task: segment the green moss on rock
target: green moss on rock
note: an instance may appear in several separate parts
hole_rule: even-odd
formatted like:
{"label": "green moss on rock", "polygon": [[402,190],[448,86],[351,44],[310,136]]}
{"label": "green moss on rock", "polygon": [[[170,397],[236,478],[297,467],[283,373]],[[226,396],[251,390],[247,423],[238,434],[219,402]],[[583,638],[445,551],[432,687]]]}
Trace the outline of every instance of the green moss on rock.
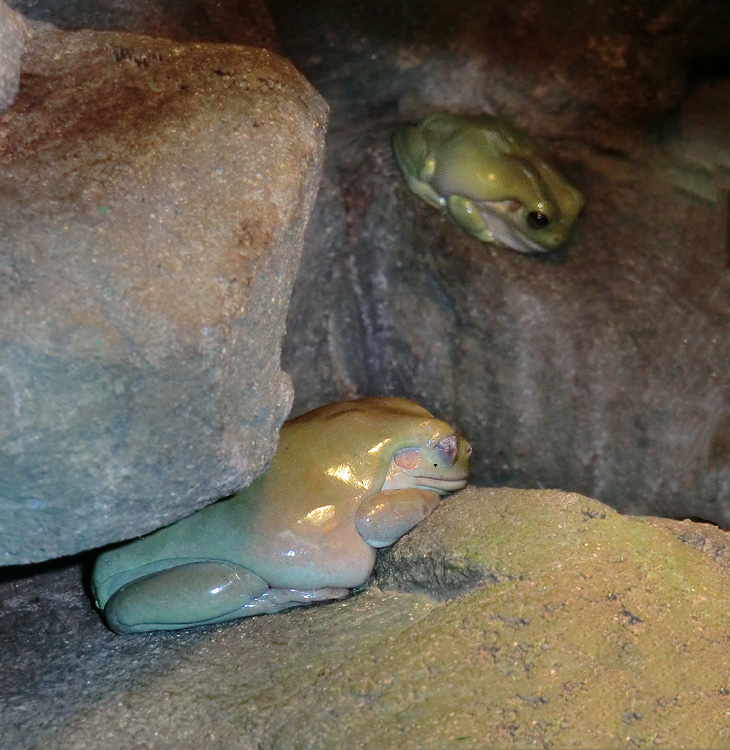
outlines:
{"label": "green moss on rock", "polygon": [[66,749],[103,745],[106,749],[156,745],[157,737],[165,735],[165,747],[260,748],[493,748],[504,747],[721,748],[730,746],[729,591],[727,571],[709,556],[678,540],[669,530],[620,515],[596,501],[563,492],[470,488],[448,500],[425,522],[380,558],[375,585],[348,601],[186,633],[145,635],[122,640],[111,635],[102,642],[111,670],[119,668],[114,651],[120,643],[141,656],[174,640],[184,658],[143,676],[79,709],[45,739]]}

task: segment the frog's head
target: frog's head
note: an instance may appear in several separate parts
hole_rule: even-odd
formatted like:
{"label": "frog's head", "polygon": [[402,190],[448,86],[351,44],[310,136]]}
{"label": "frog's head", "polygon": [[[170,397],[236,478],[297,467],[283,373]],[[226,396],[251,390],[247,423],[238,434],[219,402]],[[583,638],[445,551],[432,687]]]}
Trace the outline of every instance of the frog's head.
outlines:
{"label": "frog's head", "polygon": [[415,441],[412,445],[398,449],[393,453],[389,470],[382,488],[384,490],[411,488],[431,490],[443,495],[462,489],[466,484],[469,472],[472,447],[464,438],[459,436],[445,423],[435,420],[429,420],[432,424],[424,423],[422,433],[430,431],[430,435],[423,435],[423,439]]}
{"label": "frog's head", "polygon": [[498,243],[522,253],[550,252],[565,244],[578,217],[585,205],[582,194],[556,173],[551,173],[548,185],[544,185],[541,196],[537,199],[532,195],[498,201],[474,201],[474,205],[485,226],[494,236]]}
{"label": "frog's head", "polygon": [[448,173],[449,181],[441,179],[447,188],[460,189],[461,195],[454,192],[445,200],[452,219],[463,229],[479,239],[501,245],[523,253],[549,252],[565,244],[578,217],[584,206],[584,197],[545,159],[533,154],[531,160],[515,155],[501,157],[501,171],[476,170],[460,162]]}
{"label": "frog's head", "polygon": [[564,245],[584,204],[583,197],[548,159],[541,146],[528,135],[501,118],[488,115],[458,115],[450,113],[433,113],[414,126],[404,126],[394,133],[393,143],[397,161],[410,190],[433,206],[446,209],[451,219],[464,230],[481,241],[500,245],[525,253],[548,252]]}

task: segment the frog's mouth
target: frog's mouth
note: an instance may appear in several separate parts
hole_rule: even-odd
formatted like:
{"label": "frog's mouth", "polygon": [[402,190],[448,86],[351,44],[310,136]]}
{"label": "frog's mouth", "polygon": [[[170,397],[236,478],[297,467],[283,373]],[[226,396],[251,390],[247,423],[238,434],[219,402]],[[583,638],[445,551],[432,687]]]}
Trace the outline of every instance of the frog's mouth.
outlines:
{"label": "frog's mouth", "polygon": [[501,245],[526,254],[548,252],[555,247],[561,244],[558,238],[549,239],[547,234],[543,245],[526,234],[520,225],[517,213],[521,206],[519,202],[511,200],[503,201],[474,201],[477,210],[488,230],[492,232],[495,238]]}
{"label": "frog's mouth", "polygon": [[433,490],[442,494],[447,494],[461,489],[466,486],[467,482],[468,476],[452,478],[444,478],[412,475],[412,479],[418,483],[417,486],[422,489]]}

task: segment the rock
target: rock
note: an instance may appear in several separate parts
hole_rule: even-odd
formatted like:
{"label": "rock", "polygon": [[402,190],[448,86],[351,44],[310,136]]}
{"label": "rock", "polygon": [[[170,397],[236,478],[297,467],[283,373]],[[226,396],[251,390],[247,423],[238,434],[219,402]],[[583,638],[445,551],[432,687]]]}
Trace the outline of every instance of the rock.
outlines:
{"label": "rock", "polygon": [[6,110],[12,103],[17,93],[20,72],[21,56],[25,45],[28,32],[26,24],[21,15],[8,8],[4,0],[0,0],[0,113]]}
{"label": "rock", "polygon": [[465,112],[495,111],[527,129],[538,124],[541,134],[564,140],[586,132],[610,149],[648,122],[677,106],[687,89],[687,63],[712,68],[727,52],[728,17],[726,5],[693,0],[669,3],[642,0],[629,4],[569,5],[559,0],[512,0],[508,3],[462,0],[457,9],[445,2],[372,0],[346,3],[322,3],[317,0],[270,0],[268,5],[284,48],[332,106],[332,130],[349,126],[367,127],[389,119],[415,120],[432,111],[444,109]]}
{"label": "rock", "polygon": [[702,552],[709,557],[723,570],[730,573],[730,534],[711,523],[695,522],[688,519],[681,521],[671,519],[648,516],[646,517],[637,517],[637,520],[669,531],[680,541]]}
{"label": "rock", "polygon": [[264,0],[247,0],[243,4],[238,0],[178,0],[173,3],[161,0],[53,0],[10,0],[10,5],[30,20],[51,23],[64,30],[92,29],[99,31],[124,31],[187,42],[226,42],[275,49],[276,35]]}
{"label": "rock", "polygon": [[289,379],[278,367],[285,315],[305,228],[318,185],[327,111],[325,103],[289,63],[264,50],[218,45],[188,45],[118,33],[66,33],[39,26],[25,54],[20,94],[13,109],[0,118],[0,387],[0,564],[24,563],[71,553],[151,531],[243,486],[265,467],[292,399]]}
{"label": "rock", "polygon": [[[730,697],[726,661],[729,620],[727,567],[647,521],[621,516],[599,502],[570,493],[469,488],[441,505],[434,514],[380,558],[375,586],[344,602],[186,631],[118,637],[106,629],[83,593],[78,566],[0,584],[1,675],[6,695],[0,730],[8,747],[78,749],[91,747],[262,748],[372,747],[374,732],[379,746],[425,750],[447,747],[637,747],[648,746],[724,748],[730,740],[725,714]],[[685,535],[705,534],[706,525],[685,523]],[[728,533],[720,532],[715,544],[729,550]]]}
{"label": "rock", "polygon": [[[332,45],[319,55],[322,17],[330,24],[349,7],[277,0],[272,11],[280,27],[295,13],[284,39],[286,52],[334,106],[324,187],[307,231],[302,274],[293,294],[283,357],[295,386],[295,414],[329,399],[378,394],[408,396],[457,426],[474,443],[474,477],[483,484],[559,488],[594,496],[624,512],[705,519],[730,528],[730,337],[730,278],[727,243],[727,195],[730,190],[730,159],[727,78],[697,83],[686,93],[682,77],[652,100],[658,79],[679,63],[678,48],[697,55],[704,39],[710,51],[723,25],[707,28],[653,24],[652,45],[637,31],[622,44],[629,58],[640,55],[648,67],[600,67],[600,56],[615,44],[605,40],[632,27],[627,16],[618,24],[613,6],[605,5],[588,38],[581,40],[576,18],[566,26],[566,44],[540,45],[533,78],[516,27],[518,5],[505,10],[507,35],[496,60],[492,47],[461,44],[456,59],[433,34],[428,8],[390,4],[388,29],[410,28],[410,34],[379,35],[364,4],[350,28],[357,45]],[[424,114],[427,106],[465,111],[496,108],[540,139],[588,202],[571,245],[550,257],[532,258],[488,246],[466,236],[438,212],[409,194],[393,161],[390,138],[394,126]],[[467,3],[444,32],[445,38],[473,39],[468,22],[478,7]],[[522,40],[555,3],[531,3]],[[643,23],[653,15],[649,3],[624,9]],[[581,107],[562,106],[581,86]],[[549,89],[530,88],[553,70]],[[587,55],[593,67],[581,70],[575,59]],[[558,34],[555,19],[537,34]]]}
{"label": "rock", "polygon": [[[380,394],[408,396],[454,424],[474,444],[474,476],[482,483],[528,487],[556,487],[591,494],[625,512],[699,518],[730,527],[730,414],[726,392],[730,369],[730,276],[725,266],[725,202],[687,191],[687,185],[700,182],[706,195],[712,190],[713,173],[670,162],[664,149],[637,149],[628,157],[600,157],[584,147],[567,158],[580,157],[581,163],[562,162],[588,196],[588,207],[578,223],[575,239],[565,252],[541,260],[487,247],[465,236],[445,218],[407,193],[393,164],[387,130],[349,137],[336,156],[340,201],[316,212],[308,230],[303,268],[312,268],[321,262],[324,244],[347,249],[334,255],[325,275],[308,277],[295,287],[284,348],[284,368],[292,376],[297,396],[293,413],[302,413],[325,399]],[[319,315],[311,316],[315,299]],[[338,135],[329,138],[337,149]]]}

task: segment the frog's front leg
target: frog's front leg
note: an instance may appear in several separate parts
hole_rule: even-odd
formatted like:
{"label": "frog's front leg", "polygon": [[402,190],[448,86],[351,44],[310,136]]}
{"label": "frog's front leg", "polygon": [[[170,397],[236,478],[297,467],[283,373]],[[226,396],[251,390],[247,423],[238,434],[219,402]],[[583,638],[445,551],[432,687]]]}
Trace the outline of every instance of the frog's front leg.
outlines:
{"label": "frog's front leg", "polygon": [[384,490],[364,500],[356,511],[355,523],[358,533],[372,547],[379,548],[391,545],[431,514],[441,501],[442,497],[437,491],[415,488]]}
{"label": "frog's front leg", "polygon": [[491,243],[495,243],[496,239],[494,234],[486,225],[484,219],[472,201],[457,195],[451,195],[447,201],[447,207],[448,213],[454,223],[469,234],[484,242]]}
{"label": "frog's front leg", "polygon": [[113,594],[104,607],[104,616],[109,627],[117,633],[129,633],[159,630],[174,630],[202,624],[216,623],[258,613],[245,609],[247,605],[268,591],[269,586],[263,579],[244,567],[228,562],[211,560],[187,563],[144,576],[124,585]]}

